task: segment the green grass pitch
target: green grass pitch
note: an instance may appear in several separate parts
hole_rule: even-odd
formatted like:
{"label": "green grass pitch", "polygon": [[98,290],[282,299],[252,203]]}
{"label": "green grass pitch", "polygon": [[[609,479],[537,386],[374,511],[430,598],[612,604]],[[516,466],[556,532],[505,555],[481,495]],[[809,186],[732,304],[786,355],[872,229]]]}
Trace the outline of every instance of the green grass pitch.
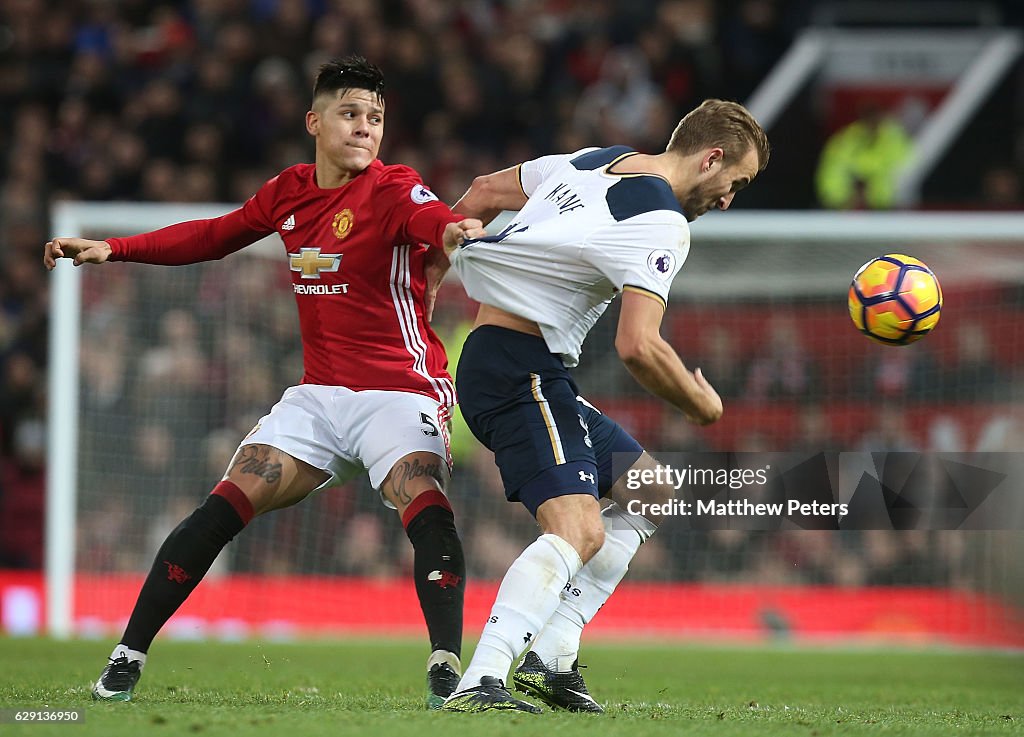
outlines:
{"label": "green grass pitch", "polygon": [[851,650],[775,647],[752,649],[597,643],[584,649],[590,689],[609,711],[603,716],[550,713],[538,716],[497,713],[477,715],[441,714],[423,709],[425,646],[410,642],[201,643],[157,642],[133,703],[100,705],[89,700],[89,687],[109,652],[110,642],[57,642],[33,639],[0,639],[0,708],[84,708],[84,724],[0,724],[0,735],[183,735],[246,737],[252,735],[327,736],[350,735],[451,737],[555,734],[559,737],[602,737],[609,735],[701,735],[706,737],[860,735],[1024,735],[1024,659],[1021,655],[894,650]]}

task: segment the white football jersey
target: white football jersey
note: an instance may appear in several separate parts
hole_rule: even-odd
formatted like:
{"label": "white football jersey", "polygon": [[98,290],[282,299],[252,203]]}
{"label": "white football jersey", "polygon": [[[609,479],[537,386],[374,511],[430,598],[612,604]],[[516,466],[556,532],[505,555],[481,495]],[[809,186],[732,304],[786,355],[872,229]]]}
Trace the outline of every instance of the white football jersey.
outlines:
{"label": "white football jersey", "polygon": [[608,168],[636,151],[622,146],[541,157],[520,165],[520,181],[529,201],[502,232],[477,240],[469,241],[451,255],[451,263],[471,298],[538,323],[550,352],[560,355],[567,368],[578,365],[583,340],[614,297],[626,288],[641,291],[667,303],[670,286],[689,252],[689,231],[686,218],[667,181],[656,175],[608,173]]}

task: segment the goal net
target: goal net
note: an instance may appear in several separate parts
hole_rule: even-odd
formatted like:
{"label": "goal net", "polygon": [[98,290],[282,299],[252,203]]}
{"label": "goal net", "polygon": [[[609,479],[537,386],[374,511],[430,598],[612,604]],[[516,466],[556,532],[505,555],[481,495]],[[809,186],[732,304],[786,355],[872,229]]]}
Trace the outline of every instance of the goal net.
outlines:
{"label": "goal net", "polygon": [[[802,453],[888,451],[1016,453],[1022,449],[1024,332],[1024,216],[988,214],[853,215],[737,212],[711,215],[692,225],[693,250],[674,287],[662,332],[690,368],[700,366],[725,399],[726,413],[715,426],[696,428],[629,378],[614,352],[615,306],[588,338],[576,379],[585,396],[636,436],[655,456],[685,452]],[[294,302],[281,242],[271,239],[216,262],[178,268],[119,263],[75,269],[63,261],[54,273],[47,576],[48,628],[57,635],[119,634],[161,540],[218,482],[237,443],[303,373]],[[666,524],[639,552],[627,580],[592,625],[595,635],[761,640],[772,637],[864,639],[1022,647],[1021,504],[984,529],[949,524],[915,529],[802,529],[792,526]],[[361,479],[253,521],[228,548],[164,633],[180,637],[288,637],[330,634],[416,635],[424,630],[411,579],[411,547],[393,513]],[[479,632],[504,570],[538,531],[525,509],[505,503],[492,457],[458,424],[452,432],[456,467],[450,490],[468,563],[467,635]],[[868,259],[889,252],[908,253],[928,263],[943,284],[945,303],[939,325],[927,339],[903,349],[875,345],[856,332],[847,314],[846,295],[853,272]],[[106,205],[65,203],[54,213],[57,232],[95,237],[129,234],[225,211],[227,206]],[[454,361],[473,318],[473,306],[454,282],[443,287],[434,322]]]}

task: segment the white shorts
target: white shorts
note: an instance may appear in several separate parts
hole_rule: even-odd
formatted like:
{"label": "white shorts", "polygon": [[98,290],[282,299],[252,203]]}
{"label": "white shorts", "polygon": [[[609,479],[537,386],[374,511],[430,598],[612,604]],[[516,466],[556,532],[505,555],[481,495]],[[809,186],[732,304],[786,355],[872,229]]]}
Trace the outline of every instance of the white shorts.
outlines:
{"label": "white shorts", "polygon": [[407,454],[422,451],[431,452],[445,460],[449,476],[451,471],[450,443],[448,430],[449,408],[430,397],[411,392],[369,390],[356,392],[346,388],[305,384],[287,388],[280,400],[243,440],[239,447],[254,444],[269,445],[326,472],[331,476],[318,490],[340,484],[367,470],[373,488],[379,489],[395,463]]}

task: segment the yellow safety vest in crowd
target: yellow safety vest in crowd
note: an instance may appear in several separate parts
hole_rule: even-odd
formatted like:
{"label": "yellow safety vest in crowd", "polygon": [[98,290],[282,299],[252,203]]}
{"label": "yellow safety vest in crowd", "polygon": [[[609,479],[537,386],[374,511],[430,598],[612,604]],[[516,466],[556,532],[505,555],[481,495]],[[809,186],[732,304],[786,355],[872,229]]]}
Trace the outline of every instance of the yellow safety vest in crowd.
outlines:
{"label": "yellow safety vest in crowd", "polygon": [[828,140],[820,158],[816,179],[818,196],[824,206],[837,209],[846,209],[858,205],[858,190],[862,190],[863,204],[872,209],[887,209],[895,205],[897,177],[912,152],[912,141],[899,123],[891,120],[883,120],[874,132],[863,122],[857,121],[841,129]]}

